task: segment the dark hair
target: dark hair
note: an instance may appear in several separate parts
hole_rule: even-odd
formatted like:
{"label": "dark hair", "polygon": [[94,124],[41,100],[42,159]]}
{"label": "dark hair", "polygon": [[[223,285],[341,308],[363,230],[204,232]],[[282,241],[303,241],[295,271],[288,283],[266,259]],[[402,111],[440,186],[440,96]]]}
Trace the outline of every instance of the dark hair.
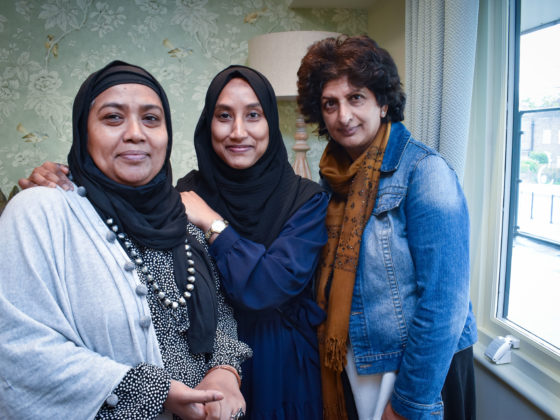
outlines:
{"label": "dark hair", "polygon": [[298,95],[297,102],[301,112],[307,122],[318,123],[318,131],[320,136],[329,136],[322,115],[321,99],[323,88],[327,82],[346,76],[352,85],[359,88],[366,87],[374,94],[379,106],[388,105],[387,115],[382,120],[396,122],[404,120],[403,112],[406,100],[395,63],[389,53],[368,36],[359,36],[349,37],[342,35],[337,38],[331,37],[312,44],[304,58],[298,71]]}

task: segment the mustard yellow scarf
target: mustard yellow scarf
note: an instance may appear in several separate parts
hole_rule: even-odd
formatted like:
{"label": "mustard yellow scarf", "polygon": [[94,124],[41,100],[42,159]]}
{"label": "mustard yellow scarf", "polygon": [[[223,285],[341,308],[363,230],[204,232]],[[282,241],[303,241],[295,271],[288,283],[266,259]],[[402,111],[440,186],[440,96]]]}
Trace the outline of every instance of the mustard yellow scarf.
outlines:
{"label": "mustard yellow scarf", "polygon": [[[328,234],[328,241],[322,250],[321,261],[318,271],[318,289],[317,302],[327,313],[327,319],[318,329],[324,411],[324,420],[334,420],[347,419],[341,377],[342,370],[345,366],[349,320],[355,279],[363,230],[373,211],[379,183],[381,164],[390,133],[391,122],[381,125],[371,145],[359,158],[353,161],[342,147],[332,140],[327,145],[320,162],[321,173],[332,189],[333,195],[327,210],[326,223]],[[330,282],[330,291],[327,299],[326,292]]]}

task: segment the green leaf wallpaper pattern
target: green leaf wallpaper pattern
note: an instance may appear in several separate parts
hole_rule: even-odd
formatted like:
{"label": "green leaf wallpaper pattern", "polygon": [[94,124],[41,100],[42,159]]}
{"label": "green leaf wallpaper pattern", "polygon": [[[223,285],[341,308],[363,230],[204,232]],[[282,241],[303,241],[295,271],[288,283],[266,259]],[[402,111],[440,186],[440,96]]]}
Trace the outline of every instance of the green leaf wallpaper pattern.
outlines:
{"label": "green leaf wallpaper pattern", "polygon": [[[71,142],[71,111],[73,99],[81,83],[89,74],[116,58],[143,66],[157,77],[168,93],[173,116],[174,144],[172,159],[175,178],[179,177],[197,165],[192,140],[194,129],[202,107],[207,86],[215,73],[231,64],[246,64],[248,39],[263,33],[296,30],[321,30],[341,32],[352,35],[366,33],[368,17],[360,10],[342,9],[290,9],[288,0],[14,0],[4,1],[0,10],[0,190],[8,192],[19,178],[28,175],[34,167],[46,160],[65,162]],[[292,147],[295,128],[295,102],[280,102],[281,127],[288,148]],[[316,179],[318,160],[325,143],[314,136],[310,131],[310,164]]]}

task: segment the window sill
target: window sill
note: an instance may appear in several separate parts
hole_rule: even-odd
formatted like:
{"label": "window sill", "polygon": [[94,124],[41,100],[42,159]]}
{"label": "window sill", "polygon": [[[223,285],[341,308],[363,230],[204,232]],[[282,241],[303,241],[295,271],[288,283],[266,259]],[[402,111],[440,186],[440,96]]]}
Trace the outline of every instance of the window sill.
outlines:
{"label": "window sill", "polygon": [[491,338],[485,334],[479,331],[479,342],[474,345],[474,357],[477,362],[493,375],[501,380],[514,390],[523,396],[531,403],[545,414],[552,418],[556,418],[560,412],[560,383],[557,377],[558,375],[553,373],[547,374],[528,362],[519,354],[519,350],[512,350],[512,362],[507,364],[497,365],[491,362],[484,356],[484,352]]}

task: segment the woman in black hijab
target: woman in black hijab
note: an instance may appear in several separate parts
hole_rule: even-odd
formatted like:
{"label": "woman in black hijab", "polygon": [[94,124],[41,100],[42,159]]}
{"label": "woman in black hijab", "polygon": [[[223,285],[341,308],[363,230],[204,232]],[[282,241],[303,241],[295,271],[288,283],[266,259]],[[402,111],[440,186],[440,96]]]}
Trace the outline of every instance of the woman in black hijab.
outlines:
{"label": "woman in black hijab", "polygon": [[[8,269],[0,284],[2,321],[2,356],[6,358],[0,376],[11,381],[10,391],[3,392],[0,403],[12,418],[38,417],[105,418],[157,418],[166,410],[183,418],[237,418],[246,409],[239,388],[239,364],[251,354],[248,347],[237,340],[235,321],[218,288],[218,276],[208,252],[202,231],[188,222],[179,193],[172,187],[170,159],[172,143],[171,117],[166,95],[156,79],[142,68],[116,60],[87,78],[75,98],[73,110],[73,143],[68,157],[69,167],[76,187],[73,192],[36,188],[23,192],[6,208],[0,229],[7,240],[3,242],[2,256]],[[15,350],[10,330],[26,336],[26,347]],[[28,305],[26,291],[36,290],[40,304]],[[13,291],[6,279],[20,278],[22,286]],[[32,373],[41,369],[42,375]]]}
{"label": "woman in black hijab", "polygon": [[205,232],[222,278],[222,285],[235,310],[240,338],[253,347],[254,357],[242,365],[244,377],[242,391],[247,403],[247,416],[252,419],[322,419],[319,369],[315,328],[325,316],[312,299],[312,280],[320,250],[326,241],[324,221],[328,198],[325,192],[315,183],[297,176],[289,163],[280,130],[275,94],[268,80],[255,70],[242,66],[231,66],[219,73],[211,83],[206,96],[205,106],[195,131],[195,141],[199,170],[193,171],[178,182],[189,219]]}
{"label": "woman in black hijab", "polygon": [[[274,91],[267,79],[255,70],[242,66],[231,66],[219,73],[212,81],[206,96],[205,106],[195,131],[195,141],[199,170],[190,172],[178,182],[189,220],[204,232],[221,277],[223,289],[235,310],[240,338],[252,347],[254,356],[242,365],[243,373],[242,391],[247,404],[247,417],[251,419],[322,419],[322,405],[316,327],[326,316],[313,299],[312,282],[320,251],[327,239],[324,221],[329,197],[317,184],[296,175],[289,163],[279,126],[278,110]],[[19,180],[22,187],[36,182],[44,185],[51,181],[64,185],[64,167],[56,168],[50,162],[34,171],[30,180]]]}

